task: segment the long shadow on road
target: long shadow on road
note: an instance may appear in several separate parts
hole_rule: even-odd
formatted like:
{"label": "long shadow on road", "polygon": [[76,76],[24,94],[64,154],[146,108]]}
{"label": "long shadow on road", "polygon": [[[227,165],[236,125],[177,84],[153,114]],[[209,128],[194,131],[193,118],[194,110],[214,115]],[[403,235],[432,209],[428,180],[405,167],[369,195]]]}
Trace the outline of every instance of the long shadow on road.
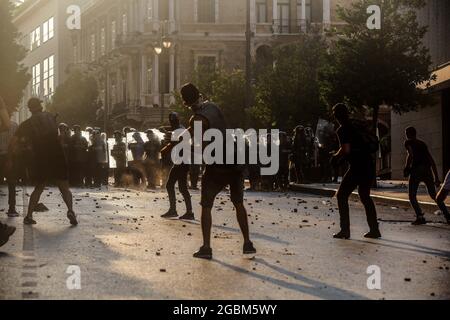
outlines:
{"label": "long shadow on road", "polygon": [[319,281],[313,280],[292,272],[281,267],[273,265],[262,259],[255,259],[254,261],[259,263],[277,272],[308,284],[309,286],[277,279],[272,277],[259,274],[255,272],[249,271],[240,267],[232,265],[223,261],[212,260],[222,266],[230,269],[236,272],[242,273],[254,278],[272,283],[273,284],[286,289],[292,290],[322,299],[327,300],[368,300],[368,298],[347,290],[334,287]]}
{"label": "long shadow on road", "polygon": [[[361,243],[387,247],[396,249],[409,251],[419,253],[421,253],[443,257],[450,258],[450,252],[432,248],[427,247],[412,243],[401,241],[392,240],[386,239],[380,239],[376,242],[360,240],[352,240]],[[403,246],[416,247],[414,248],[408,248]]]}

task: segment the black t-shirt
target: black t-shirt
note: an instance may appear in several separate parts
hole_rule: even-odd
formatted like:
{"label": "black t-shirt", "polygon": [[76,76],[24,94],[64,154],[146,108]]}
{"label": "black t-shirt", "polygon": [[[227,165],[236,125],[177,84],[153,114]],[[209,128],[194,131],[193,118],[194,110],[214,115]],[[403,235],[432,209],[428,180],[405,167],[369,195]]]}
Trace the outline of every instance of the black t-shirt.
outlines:
{"label": "black t-shirt", "polygon": [[405,143],[405,147],[408,151],[411,150],[412,152],[411,157],[412,155],[412,167],[415,168],[422,166],[429,167],[431,166],[431,163],[430,158],[431,158],[429,150],[427,146],[423,141],[416,139],[412,140],[407,140]]}
{"label": "black t-shirt", "polygon": [[45,112],[41,112],[35,114],[29,119],[22,123],[16,131],[15,135],[20,138],[25,138],[29,143],[30,141],[35,156],[40,157],[56,156],[55,153],[59,153],[62,148],[58,139],[58,131],[55,117],[49,113]]}
{"label": "black t-shirt", "polygon": [[341,146],[346,144],[350,144],[350,154],[347,159],[352,166],[366,166],[372,164],[373,160],[371,156],[367,151],[362,138],[360,134],[355,130],[351,123],[347,123],[340,126],[337,130],[337,135]]}

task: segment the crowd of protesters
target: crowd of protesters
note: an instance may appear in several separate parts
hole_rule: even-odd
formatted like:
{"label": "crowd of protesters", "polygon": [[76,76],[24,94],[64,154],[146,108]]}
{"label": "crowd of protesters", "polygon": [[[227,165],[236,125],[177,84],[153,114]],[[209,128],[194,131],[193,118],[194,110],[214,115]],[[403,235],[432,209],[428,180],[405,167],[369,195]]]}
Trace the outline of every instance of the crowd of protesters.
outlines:
{"label": "crowd of protesters", "polygon": [[[186,205],[186,212],[180,219],[195,220],[189,189],[197,190],[201,178],[203,247],[193,256],[208,259],[213,258],[210,244],[211,222],[211,211],[216,195],[228,185],[237,213],[237,218],[244,236],[244,253],[256,253],[249,237],[247,213],[243,203],[244,177],[248,178],[250,185],[249,191],[262,191],[287,190],[291,182],[298,183],[308,182],[314,169],[321,182],[338,182],[338,176],[343,176],[337,196],[342,230],[333,236],[338,239],[350,239],[349,196],[357,188],[365,209],[370,230],[364,237],[371,238],[381,238],[376,209],[370,194],[376,175],[374,156],[379,149],[379,139],[368,130],[366,125],[350,118],[350,112],[345,104],[338,104],[332,109],[338,126],[337,130],[324,130],[318,138],[310,127],[297,126],[291,135],[281,131],[279,142],[279,170],[275,176],[264,176],[260,174],[262,165],[256,164],[247,165],[244,170],[240,166],[226,165],[176,165],[172,164],[171,151],[176,144],[172,140],[172,132],[183,128],[177,112],[169,115],[170,126],[141,132],[129,127],[114,132],[113,138],[109,138],[100,128],[81,128],[78,124],[71,127],[63,123],[57,124],[56,117],[44,111],[40,99],[33,98],[27,103],[32,116],[19,126],[12,121],[0,97],[0,182],[7,181],[9,196],[7,213],[10,218],[19,216],[16,210],[16,184],[21,183],[35,185],[24,221],[28,225],[37,224],[33,217],[44,189],[49,183],[57,186],[67,207],[67,218],[74,227],[79,223],[73,209],[71,188],[99,188],[110,185],[110,178],[114,177],[114,187],[125,187],[136,186],[151,189],[165,186],[169,196],[169,210],[162,218],[178,218],[175,188],[176,183]],[[449,191],[450,172],[438,195],[435,188],[440,182],[435,163],[425,143],[417,139],[417,131],[409,127],[406,131],[407,140],[405,144],[408,154],[405,170],[405,177],[409,177],[409,196],[417,217],[415,225],[426,224],[425,219],[416,198],[418,186],[423,181],[426,185],[430,195],[437,203],[450,224],[450,216],[444,203]],[[187,131],[193,131],[193,121],[202,121],[204,128],[212,128],[225,132],[226,127],[222,112],[216,105],[203,99],[195,85],[189,84],[182,88],[183,101],[194,113]],[[0,246],[6,243],[15,230],[14,228],[0,223]],[[272,140],[269,135],[266,141]]]}

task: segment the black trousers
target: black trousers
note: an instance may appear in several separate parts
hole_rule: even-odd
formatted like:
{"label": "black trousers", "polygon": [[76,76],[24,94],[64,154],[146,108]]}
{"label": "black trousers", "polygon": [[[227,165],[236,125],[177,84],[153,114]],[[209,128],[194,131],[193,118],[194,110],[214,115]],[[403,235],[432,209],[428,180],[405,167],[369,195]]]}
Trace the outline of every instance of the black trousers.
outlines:
{"label": "black trousers", "polygon": [[183,197],[186,205],[187,212],[192,212],[192,203],[191,196],[188,189],[188,184],[187,179],[189,170],[189,166],[185,165],[175,165],[171,170],[169,176],[166,186],[169,198],[170,204],[170,210],[176,210],[176,200],[175,185],[178,181],[179,190]]}
{"label": "black trousers", "polygon": [[191,165],[190,168],[189,176],[190,178],[190,184],[192,188],[197,188],[198,186],[199,179],[201,168],[201,166],[199,165]]}
{"label": "black trousers", "polygon": [[341,230],[345,232],[350,232],[349,201],[350,196],[357,187],[360,199],[365,208],[367,220],[370,230],[375,231],[380,227],[378,225],[377,214],[374,202],[370,196],[371,188],[373,182],[375,178],[375,166],[371,166],[363,169],[357,167],[357,169],[350,167],[344,177],[337,194],[338,205],[340,214],[340,220]]}
{"label": "black trousers", "polygon": [[[419,217],[423,217],[424,215],[420,207],[419,203],[417,199],[417,192],[421,182],[425,183],[429,194],[432,199],[436,201],[437,194],[432,171],[430,167],[416,167],[411,170],[411,174],[409,180],[409,196],[410,202],[418,218]],[[437,202],[438,206],[443,213],[446,218],[450,220],[450,214],[444,202]]]}

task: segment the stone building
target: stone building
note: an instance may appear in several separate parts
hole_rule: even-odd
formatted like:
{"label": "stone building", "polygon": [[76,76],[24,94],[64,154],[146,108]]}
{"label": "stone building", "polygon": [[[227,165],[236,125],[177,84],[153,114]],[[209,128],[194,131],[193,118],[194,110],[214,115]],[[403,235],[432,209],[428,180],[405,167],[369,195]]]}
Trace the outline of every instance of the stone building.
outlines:
{"label": "stone building", "polygon": [[30,115],[25,102],[31,97],[38,97],[44,100],[50,100],[57,86],[65,81],[67,74],[67,66],[73,62],[70,54],[72,45],[70,33],[66,26],[67,12],[67,6],[83,2],[83,0],[27,0],[25,1],[16,1],[17,6],[14,15],[13,22],[17,28],[21,35],[21,43],[28,51],[23,63],[28,68],[31,79],[25,91],[23,100],[16,115],[16,121],[21,122],[27,119]]}
{"label": "stone building", "polygon": [[[72,48],[73,66],[86,67],[97,75],[102,91],[101,95],[111,123],[136,122],[136,125],[159,125],[167,116],[167,108],[173,100],[172,93],[184,83],[191,80],[194,69],[198,66],[209,68],[245,68],[246,60],[246,38],[247,4],[245,0],[92,0],[82,9],[82,26],[80,30],[72,31]],[[254,61],[265,58],[275,46],[297,40],[301,32],[305,32],[313,25],[328,27],[341,24],[336,17],[336,4],[348,4],[351,0],[250,0],[251,56]]]}

